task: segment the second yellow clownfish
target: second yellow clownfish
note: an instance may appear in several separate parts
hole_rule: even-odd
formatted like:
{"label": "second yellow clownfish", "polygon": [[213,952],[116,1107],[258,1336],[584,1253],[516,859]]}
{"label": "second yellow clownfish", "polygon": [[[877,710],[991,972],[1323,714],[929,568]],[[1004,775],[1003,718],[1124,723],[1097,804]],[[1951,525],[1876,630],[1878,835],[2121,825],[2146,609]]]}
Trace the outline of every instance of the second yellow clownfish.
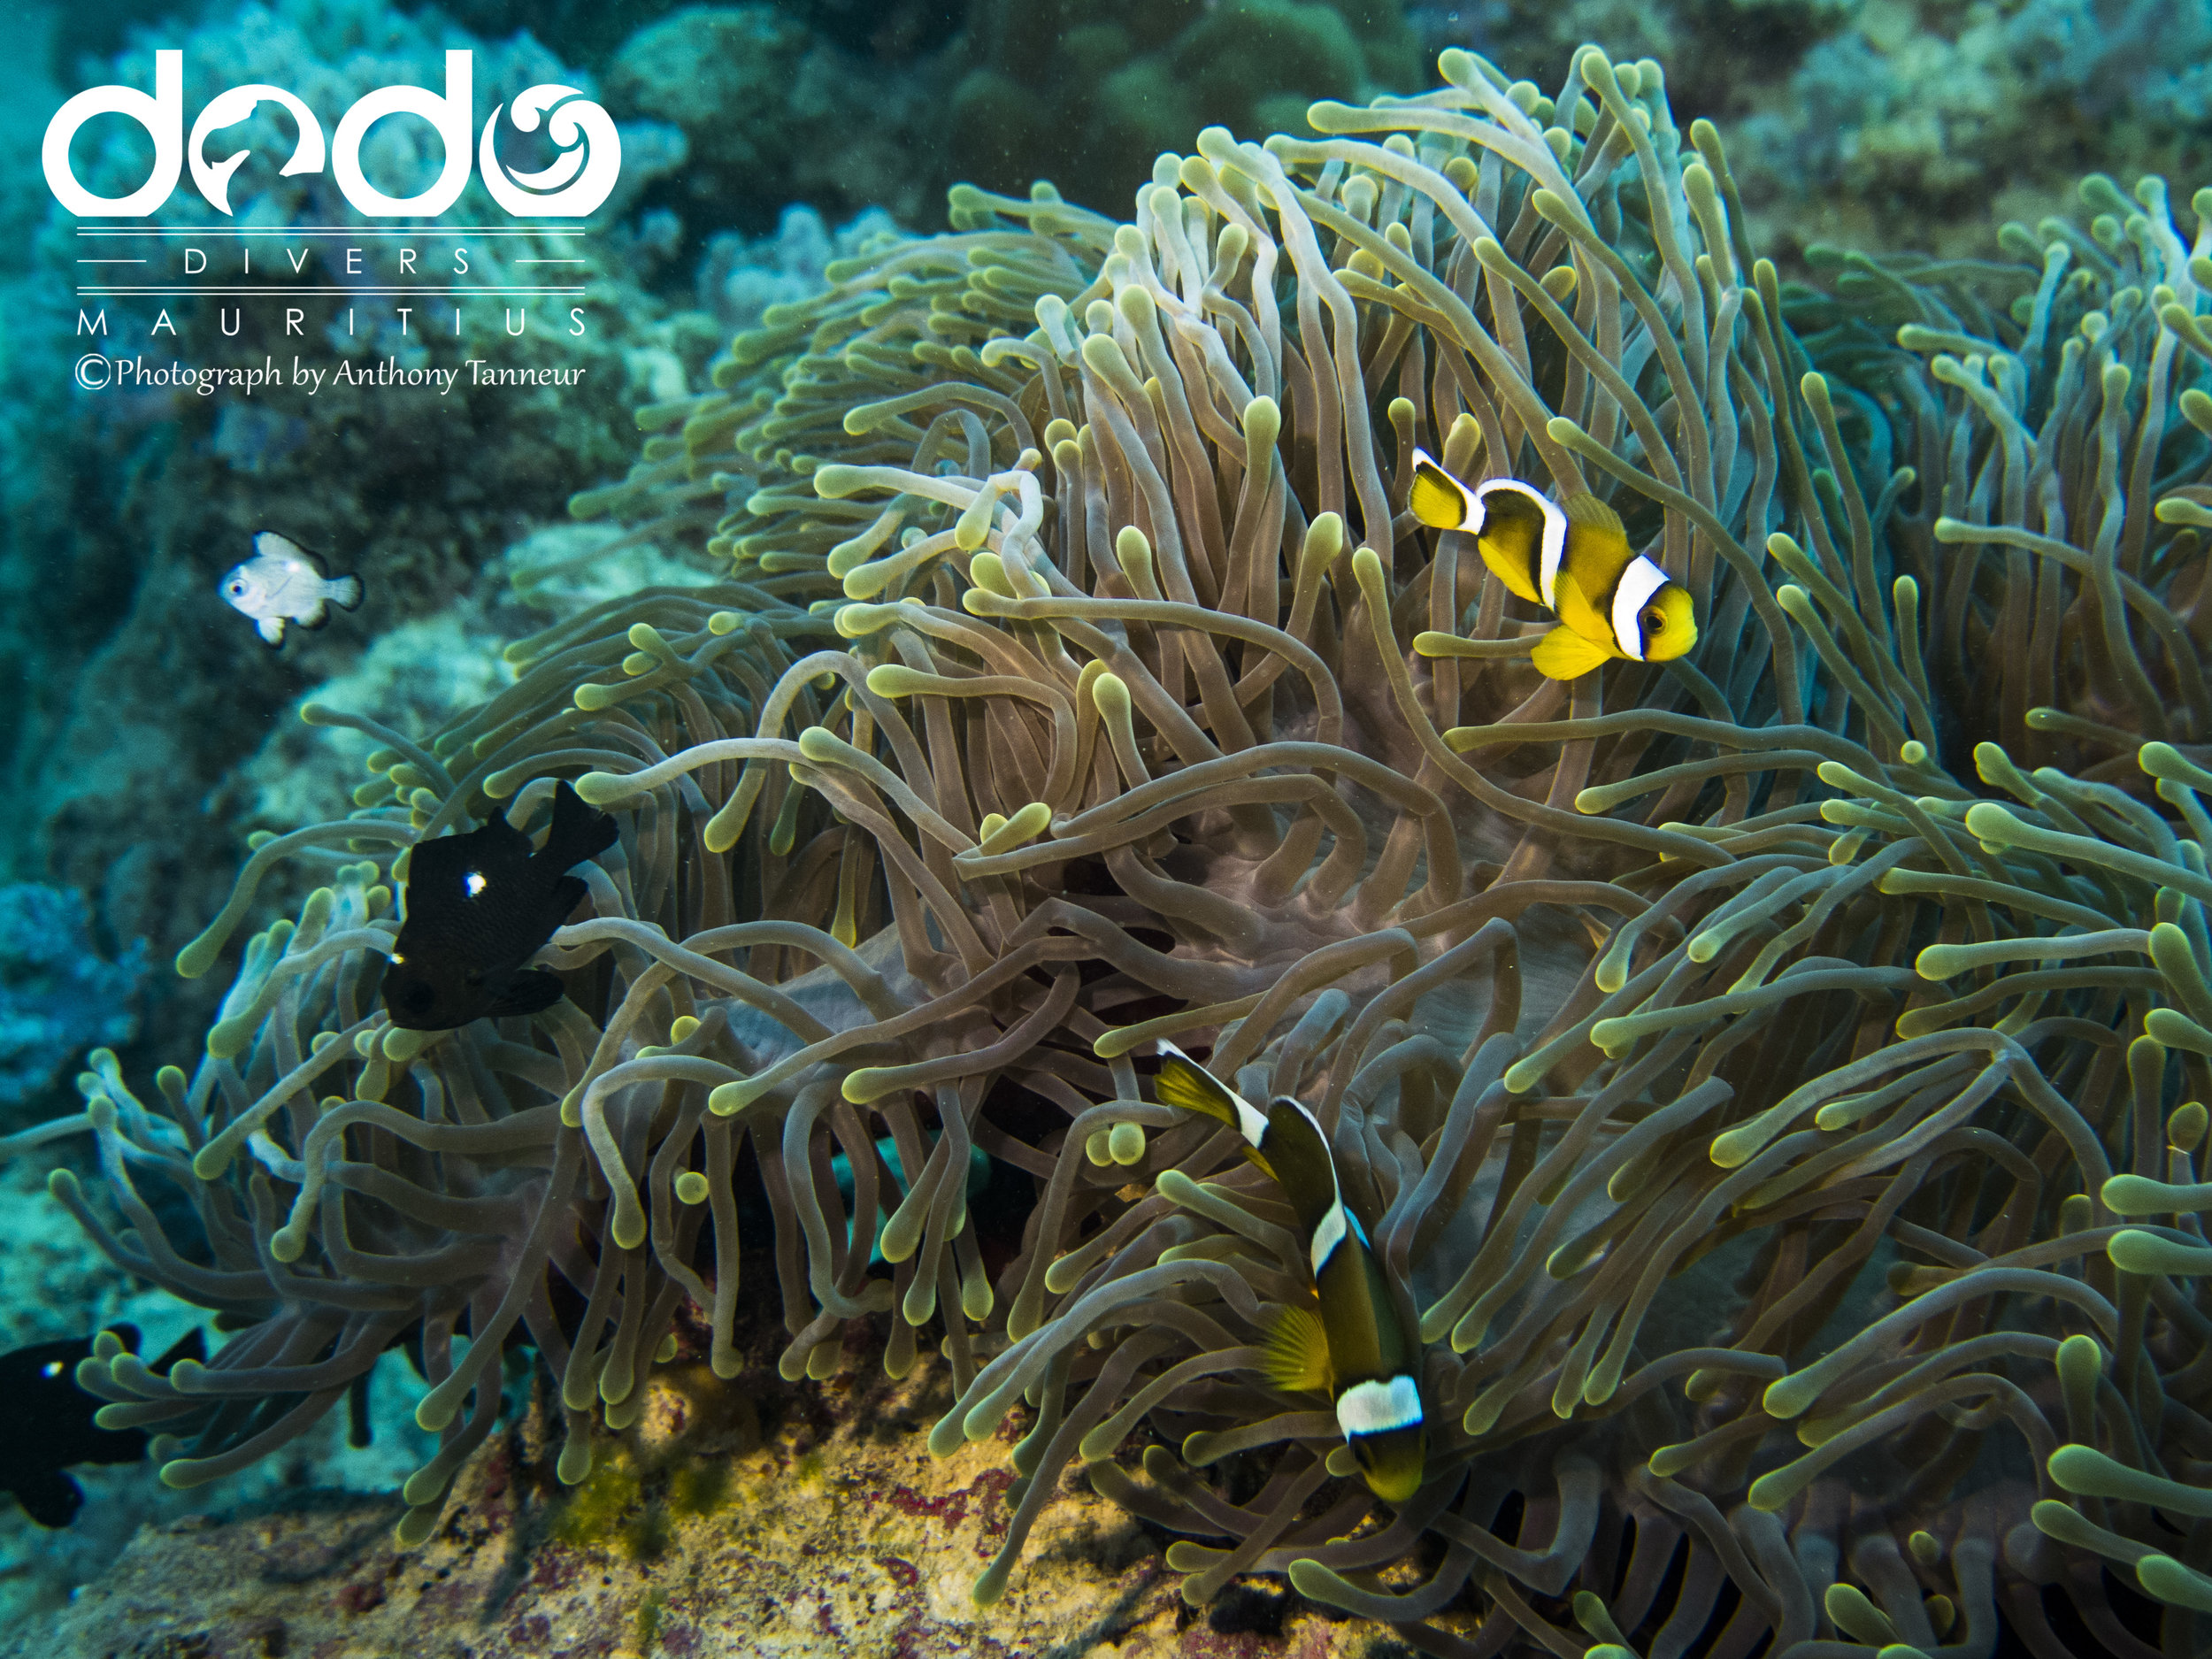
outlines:
{"label": "second yellow clownfish", "polygon": [[1555,680],[1575,680],[1609,659],[1661,662],[1683,656],[1694,645],[1699,634],[1691,595],[1649,557],[1632,551],[1617,513],[1593,495],[1577,495],[1563,508],[1519,480],[1494,479],[1471,488],[1417,448],[1409,505],[1424,525],[1472,533],[1484,562],[1515,595],[1552,611],[1561,620],[1536,646],[1531,660],[1539,671]]}
{"label": "second yellow clownfish", "polygon": [[1328,1138],[1310,1111],[1293,1095],[1277,1095],[1263,1112],[1212,1076],[1172,1042],[1158,1041],[1163,1064],[1154,1084],[1158,1101],[1226,1123],[1239,1131],[1245,1157],[1273,1180],[1297,1217],[1312,1276],[1313,1305],[1285,1308],[1268,1335],[1263,1372],[1285,1393],[1324,1393],[1333,1399],[1337,1424],[1369,1488],[1389,1504],[1403,1505],[1426,1479],[1427,1433],[1419,1385],[1420,1348],[1402,1325],[1364,1230],[1343,1196]]}

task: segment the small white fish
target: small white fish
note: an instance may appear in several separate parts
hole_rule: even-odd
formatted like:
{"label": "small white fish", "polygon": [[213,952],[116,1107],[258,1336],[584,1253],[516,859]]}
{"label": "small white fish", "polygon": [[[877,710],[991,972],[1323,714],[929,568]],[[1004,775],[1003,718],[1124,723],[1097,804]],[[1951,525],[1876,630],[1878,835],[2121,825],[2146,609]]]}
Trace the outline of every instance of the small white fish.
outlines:
{"label": "small white fish", "polygon": [[281,646],[288,620],[310,629],[321,628],[328,619],[329,603],[349,611],[359,605],[363,589],[357,575],[326,576],[321,561],[279,533],[263,531],[253,536],[254,557],[231,569],[220,582],[220,595],[231,606],[255,620],[259,637],[271,647]]}

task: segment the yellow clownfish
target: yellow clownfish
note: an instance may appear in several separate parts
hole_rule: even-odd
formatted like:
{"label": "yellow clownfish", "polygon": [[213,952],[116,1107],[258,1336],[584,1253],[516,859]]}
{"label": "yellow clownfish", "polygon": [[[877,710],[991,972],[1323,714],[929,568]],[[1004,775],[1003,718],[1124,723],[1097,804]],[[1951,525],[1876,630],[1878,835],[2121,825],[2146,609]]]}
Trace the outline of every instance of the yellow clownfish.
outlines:
{"label": "yellow clownfish", "polygon": [[1549,678],[1571,681],[1610,658],[1654,662],[1680,657],[1694,645],[1699,634],[1691,595],[1649,557],[1632,550],[1617,513],[1591,494],[1577,495],[1562,509],[1527,484],[1512,479],[1493,479],[1471,489],[1417,448],[1409,505],[1420,521],[1433,527],[1471,531],[1485,563],[1516,595],[1552,611],[1563,625],[1546,634],[1532,653],[1532,664]]}
{"label": "yellow clownfish", "polygon": [[1333,1400],[1338,1425],[1370,1490],[1394,1506],[1407,1502],[1425,1482],[1427,1437],[1418,1379],[1420,1348],[1403,1327],[1363,1227],[1343,1199],[1328,1140],[1309,1110],[1293,1096],[1278,1095],[1263,1112],[1214,1078],[1174,1044],[1163,1039],[1156,1045],[1164,1063],[1154,1084],[1158,1101],[1229,1124],[1242,1136],[1244,1156],[1273,1180],[1295,1214],[1312,1274],[1314,1306],[1285,1309],[1269,1334],[1263,1371],[1285,1393],[1322,1393]]}

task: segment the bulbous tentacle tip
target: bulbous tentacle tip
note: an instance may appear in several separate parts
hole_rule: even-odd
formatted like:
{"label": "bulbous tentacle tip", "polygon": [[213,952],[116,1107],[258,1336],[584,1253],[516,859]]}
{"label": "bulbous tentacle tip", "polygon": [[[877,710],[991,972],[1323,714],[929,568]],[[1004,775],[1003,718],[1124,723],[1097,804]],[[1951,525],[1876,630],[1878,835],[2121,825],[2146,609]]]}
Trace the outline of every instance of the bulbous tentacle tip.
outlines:
{"label": "bulbous tentacle tip", "polygon": [[407,1509],[395,1525],[395,1537],[399,1548],[405,1551],[419,1548],[429,1541],[435,1531],[442,1506],[442,1502]]}
{"label": "bulbous tentacle tip", "polygon": [[979,1609],[996,1605],[1005,1595],[1014,1563],[1007,1554],[1002,1553],[976,1580],[971,1590],[971,1601]]}
{"label": "bulbous tentacle tip", "polygon": [[956,1403],[954,1409],[948,1413],[933,1425],[927,1440],[928,1448],[933,1455],[940,1459],[949,1457],[970,1442],[964,1430],[964,1412]]}
{"label": "bulbous tentacle tip", "polygon": [[2212,1578],[2167,1555],[2155,1553],[2144,1555],[2136,1564],[2136,1575],[2144,1590],[2158,1601],[2200,1613],[2212,1613]]}

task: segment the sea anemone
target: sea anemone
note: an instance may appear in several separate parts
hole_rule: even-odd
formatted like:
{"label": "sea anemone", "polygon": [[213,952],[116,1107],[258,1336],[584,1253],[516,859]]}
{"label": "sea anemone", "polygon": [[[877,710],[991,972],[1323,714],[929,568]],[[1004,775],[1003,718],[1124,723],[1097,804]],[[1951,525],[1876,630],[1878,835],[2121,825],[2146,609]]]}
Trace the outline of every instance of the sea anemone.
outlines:
{"label": "sea anemone", "polygon": [[[2038,1651],[2191,1652],[2212,1591],[2212,1328],[2196,1176],[2212,1041],[2203,569],[2212,197],[2191,253],[2160,186],[2085,185],[2091,227],[2007,227],[2008,265],[1834,260],[1832,293],[1788,292],[1751,248],[1717,134],[1672,125],[1660,69],[1583,48],[1556,99],[1453,50],[1438,92],[1310,111],[1317,140],[1201,134],[1195,155],[1163,157],[1123,227],[1060,203],[955,191],[951,235],[880,245],[735,342],[707,395],[646,411],[646,459],[577,506],[728,561],[719,587],[631,595],[515,648],[517,686],[419,748],[383,731],[360,814],[265,845],[184,971],[208,969],[277,858],[327,864],[334,884],[255,942],[196,1075],[164,1071],[157,1116],[104,1064],[86,1083],[126,1234],[59,1185],[117,1259],[247,1325],[208,1365],[156,1379],[119,1352],[88,1368],[122,1421],[196,1425],[172,1479],[235,1467],[326,1407],[389,1340],[419,1345],[444,1448],[407,1486],[415,1538],[497,1406],[495,1354],[524,1330],[560,1379],[569,1480],[589,1468],[589,1418],[622,1428],[688,1302],[733,1371],[741,1174],[772,1215],[789,1378],[834,1368],[848,1321],[884,1314],[895,1375],[934,1328],[958,1399],[930,1437],[941,1452],[1031,1407],[1007,1540],[976,1589],[995,1595],[1065,1467],[1162,1528],[1192,1600],[1258,1570],[1446,1655],[1527,1651],[1992,1651],[2003,1617]],[[1286,1208],[1225,1129],[1154,1101],[1138,1063],[1169,1036],[1248,1094],[1294,1094],[1312,1110],[1424,1361],[1428,1478],[1394,1507],[1356,1480],[1325,1401],[1268,1383],[1267,1333],[1310,1289]],[[624,827],[552,955],[570,995],[548,1012],[424,1039],[370,1011],[406,844],[501,809],[525,826],[561,776]],[[1458,473],[1603,497],[1696,606],[1694,651],[1555,682],[1526,661],[1548,621],[1403,506],[1417,445]],[[171,1244],[130,1186],[135,1164],[195,1194],[212,1268]],[[973,1150],[1025,1190],[972,1207]]]}

